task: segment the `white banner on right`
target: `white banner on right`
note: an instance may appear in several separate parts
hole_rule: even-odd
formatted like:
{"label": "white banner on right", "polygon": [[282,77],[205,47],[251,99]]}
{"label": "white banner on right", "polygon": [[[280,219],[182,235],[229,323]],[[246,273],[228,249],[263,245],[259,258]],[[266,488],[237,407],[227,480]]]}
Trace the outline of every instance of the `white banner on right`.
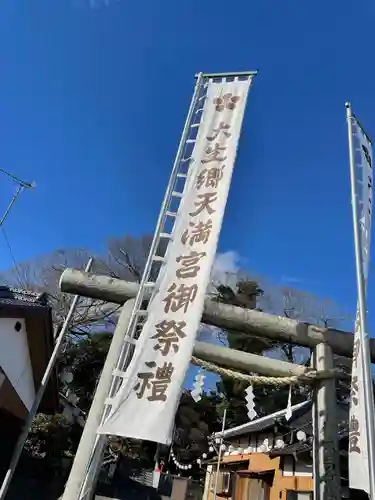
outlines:
{"label": "white banner on right", "polygon": [[[357,305],[357,312],[355,326],[353,355],[349,428],[349,487],[354,489],[363,490],[370,495],[368,452],[366,429],[367,424],[364,403],[365,398],[364,387],[364,369],[361,344],[362,335],[360,329],[359,310]],[[373,159],[371,142],[356,118],[352,114],[352,130],[354,142],[357,179],[356,180],[356,197],[360,227],[361,267],[366,288],[367,286],[369,263],[372,209],[372,163]]]}

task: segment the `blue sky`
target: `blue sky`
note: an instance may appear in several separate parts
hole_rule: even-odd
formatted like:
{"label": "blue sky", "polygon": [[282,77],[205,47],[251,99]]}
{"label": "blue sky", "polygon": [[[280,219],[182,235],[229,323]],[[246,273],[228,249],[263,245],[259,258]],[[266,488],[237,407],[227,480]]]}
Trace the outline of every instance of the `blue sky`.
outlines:
{"label": "blue sky", "polygon": [[[94,8],[88,0],[2,0],[0,8],[0,71],[0,166],[38,185],[34,191],[23,194],[5,225],[16,257],[21,261],[63,247],[89,247],[100,251],[109,236],[138,235],[153,230],[193,89],[195,73],[258,69],[248,104],[240,148],[220,243],[220,251],[238,251],[244,265],[275,282],[286,281],[354,309],[356,299],[344,101],[349,100],[370,135],[375,136],[375,69],[372,54],[375,6],[372,0],[331,2],[297,0],[228,3],[221,0],[153,1],[97,0]],[[15,187],[4,178],[0,186],[1,203],[5,207]],[[13,264],[4,241],[0,239],[1,269]],[[371,316],[375,277],[370,276],[369,307]]]}

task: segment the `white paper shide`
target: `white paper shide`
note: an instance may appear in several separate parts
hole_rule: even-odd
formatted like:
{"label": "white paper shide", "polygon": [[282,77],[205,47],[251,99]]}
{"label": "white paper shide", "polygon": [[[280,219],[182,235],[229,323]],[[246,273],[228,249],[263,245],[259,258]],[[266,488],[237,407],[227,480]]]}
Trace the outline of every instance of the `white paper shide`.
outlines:
{"label": "white paper shide", "polygon": [[[363,365],[361,346],[361,337],[358,306],[355,326],[351,390],[351,400],[349,426],[349,487],[370,493],[367,439],[366,434],[366,423],[364,401],[364,388]],[[353,132],[356,150],[356,162],[358,177],[356,185],[358,209],[360,220],[360,236],[362,273],[367,286],[369,262],[372,210],[372,144],[353,115]]]}
{"label": "white paper shide", "polygon": [[156,284],[156,292],[148,307],[147,319],[137,343],[135,352],[119,391],[113,400],[110,414],[98,433],[124,436],[167,444],[171,441],[175,415],[189,364],[204,305],[204,299],[216,250],[234,165],[237,147],[251,78],[243,81],[207,82],[207,92],[188,175],[164,264]]}

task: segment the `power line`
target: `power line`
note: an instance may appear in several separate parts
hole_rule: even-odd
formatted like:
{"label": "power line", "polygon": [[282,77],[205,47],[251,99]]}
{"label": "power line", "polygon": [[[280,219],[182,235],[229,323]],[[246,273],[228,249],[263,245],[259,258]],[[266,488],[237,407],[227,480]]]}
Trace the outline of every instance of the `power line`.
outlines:
{"label": "power line", "polygon": [[13,262],[14,267],[16,271],[19,285],[22,286],[24,285],[22,278],[19,266],[13,252],[9,239],[3,226],[0,226],[2,230],[3,236],[9,251],[11,257]]}

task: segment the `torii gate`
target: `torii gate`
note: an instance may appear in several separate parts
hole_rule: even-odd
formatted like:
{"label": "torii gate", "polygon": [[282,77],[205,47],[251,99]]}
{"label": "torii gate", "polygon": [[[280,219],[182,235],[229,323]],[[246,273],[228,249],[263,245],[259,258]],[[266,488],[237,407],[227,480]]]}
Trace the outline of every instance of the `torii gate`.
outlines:
{"label": "torii gate", "polygon": [[[338,449],[335,391],[335,382],[333,376],[333,353],[340,355],[336,360],[338,365],[349,365],[353,347],[353,335],[349,333],[304,323],[291,319],[220,303],[207,296],[202,321],[207,324],[232,329],[311,348],[314,350],[313,368],[309,368],[291,363],[197,341],[193,353],[194,357],[217,365],[271,377],[296,377],[309,383],[315,382],[315,415],[319,415],[315,425],[318,432],[315,437],[316,465],[319,469],[314,471],[316,483],[322,494],[320,500],[340,498],[340,477],[337,453]],[[104,404],[107,397],[119,346],[123,340],[125,324],[130,318],[134,298],[138,285],[133,283],[71,269],[66,269],[62,275],[60,285],[62,291],[96,299],[106,300],[112,303],[124,304],[102,375],[101,382],[98,386],[77,453],[72,471],[76,484],[82,481],[90,462],[90,453],[97,439],[96,430],[100,423]],[[375,360],[375,341],[372,341],[372,352]],[[66,497],[71,500],[76,497]]]}
{"label": "torii gate", "polygon": [[[235,308],[207,300],[203,303],[227,197],[248,90],[255,72],[199,74],[188,114],[141,282],[133,298],[125,302],[124,293],[119,301],[123,306],[105,365],[103,369],[62,500],[89,499],[93,492],[105,442],[104,434],[122,432],[128,436],[167,443],[171,427],[164,417],[166,410],[155,407],[160,423],[140,432],[137,419],[132,412],[147,411],[142,399],[146,385],[142,385],[136,401],[135,388],[128,388],[133,373],[139,372],[137,362],[144,368],[155,350],[161,350],[160,343],[148,349],[147,341],[160,325],[172,324],[192,330],[190,334],[182,330],[177,333],[185,340],[184,349],[174,345],[175,363],[164,363],[165,369],[177,370],[177,380],[182,384],[184,370],[180,364],[190,361],[183,357],[183,352],[191,352],[204,304],[203,320],[221,327],[233,327],[231,313],[238,313]],[[315,469],[316,493],[320,500],[340,499],[340,480],[335,411],[335,387],[332,350],[321,332],[298,325],[294,335],[315,346],[313,370],[257,356],[195,343],[194,362],[204,358],[231,367],[239,368],[269,376],[302,377],[305,382],[315,381],[316,418]],[[270,330],[276,338],[292,342],[296,339],[286,333],[294,326],[286,320],[282,323],[279,318],[276,331]],[[133,417],[124,422],[121,431],[113,418],[114,411],[119,415],[124,408],[119,406],[120,391],[125,394],[123,402]],[[95,277],[85,281],[95,298],[119,302],[107,296]],[[164,265],[163,272],[158,275],[157,286],[150,279],[152,266],[157,263]],[[112,292],[127,284],[110,280],[107,290]],[[162,255],[158,255],[160,240],[168,241],[168,251]],[[215,324],[215,308],[222,311],[227,306],[226,313]],[[161,310],[165,311],[164,320],[157,325],[152,323]],[[61,281],[63,291],[74,292],[66,283],[66,272]],[[172,407],[177,408],[177,387],[172,392]],[[139,341],[135,342],[137,325],[143,325]],[[188,256],[181,253],[187,244],[194,248]],[[198,297],[197,303],[187,315],[188,306]],[[207,243],[212,231],[217,232],[212,238],[213,245]],[[87,296],[91,294],[80,289],[77,294]],[[157,397],[155,392],[147,400],[154,401]],[[125,378],[126,368],[134,370]],[[203,211],[207,217],[195,219]],[[176,283],[176,277],[189,281]],[[180,316],[181,307],[187,316]],[[108,423],[112,416],[112,426]]]}

